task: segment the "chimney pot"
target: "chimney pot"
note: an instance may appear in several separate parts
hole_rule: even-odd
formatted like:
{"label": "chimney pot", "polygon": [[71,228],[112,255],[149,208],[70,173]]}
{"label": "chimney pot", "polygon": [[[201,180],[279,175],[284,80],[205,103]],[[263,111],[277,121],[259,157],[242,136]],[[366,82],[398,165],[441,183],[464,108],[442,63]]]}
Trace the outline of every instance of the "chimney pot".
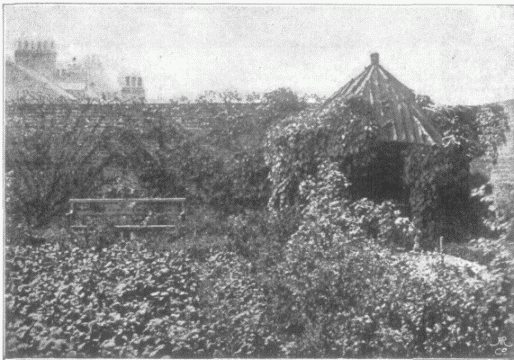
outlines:
{"label": "chimney pot", "polygon": [[370,54],[371,62],[371,64],[374,65],[378,65],[379,63],[379,53],[375,53],[377,52]]}

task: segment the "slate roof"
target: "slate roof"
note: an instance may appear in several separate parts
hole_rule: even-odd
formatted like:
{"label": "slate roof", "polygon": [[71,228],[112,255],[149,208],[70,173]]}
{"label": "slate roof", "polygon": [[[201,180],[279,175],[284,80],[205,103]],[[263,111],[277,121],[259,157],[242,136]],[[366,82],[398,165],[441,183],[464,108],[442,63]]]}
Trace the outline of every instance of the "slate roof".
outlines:
{"label": "slate roof", "polygon": [[85,82],[61,82],[57,84],[63,89],[67,91],[84,91],[86,90],[86,86]]}
{"label": "slate roof", "polygon": [[421,108],[416,104],[414,92],[398,80],[379,63],[379,54],[374,52],[371,56],[371,64],[360,74],[349,82],[327,99],[319,111],[330,111],[331,104],[338,103],[356,97],[362,98],[372,106],[373,113],[382,129],[381,135],[383,140],[422,144],[429,145],[440,143],[442,139],[440,132],[435,127]]}
{"label": "slate roof", "polygon": [[30,92],[37,91],[40,93],[53,97],[63,97],[70,100],[76,100],[76,98],[67,92],[61,87],[46,77],[33,70],[17,64],[8,62],[6,68],[6,76],[9,80],[6,81],[8,98],[15,96],[18,91],[26,90]]}

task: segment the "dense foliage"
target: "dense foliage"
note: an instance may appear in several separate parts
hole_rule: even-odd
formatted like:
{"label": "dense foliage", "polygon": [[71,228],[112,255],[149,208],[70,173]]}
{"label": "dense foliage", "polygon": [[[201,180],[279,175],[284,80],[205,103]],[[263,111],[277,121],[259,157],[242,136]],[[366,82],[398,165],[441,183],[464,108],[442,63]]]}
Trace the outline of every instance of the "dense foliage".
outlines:
{"label": "dense foliage", "polygon": [[[7,250],[6,307],[8,356],[163,357],[339,357],[491,356],[495,349],[489,345],[514,330],[512,286],[512,251],[500,240],[493,244],[486,241],[478,241],[475,246],[482,249],[487,266],[481,268],[446,256],[418,253],[397,253],[391,239],[398,238],[404,242],[415,241],[410,223],[388,206],[377,207],[371,203],[351,204],[340,195],[346,189],[344,177],[333,164],[325,163],[320,166],[320,175],[303,183],[301,187],[307,202],[297,231],[287,238],[281,254],[268,262],[266,252],[244,257],[233,242],[217,248],[154,251],[131,243],[120,243],[107,247],[83,247],[69,244],[49,244],[38,247],[9,246]],[[269,220],[267,226],[262,220],[260,232],[271,238],[285,235]],[[369,221],[370,213],[378,214],[377,222]],[[247,229],[248,236],[259,231]],[[241,217],[234,226],[241,228]]]}
{"label": "dense foliage", "polygon": [[223,164],[223,168],[212,176],[215,178],[209,203],[219,210],[231,214],[238,213],[246,209],[261,209],[266,206],[271,188],[268,178],[269,168],[265,161],[266,150],[264,146],[266,135],[270,128],[288,116],[296,114],[308,107],[306,96],[300,97],[289,89],[281,88],[274,91],[262,94],[252,94],[244,96],[236,92],[226,92],[222,93],[208,92],[197,99],[196,103],[201,111],[209,115],[208,120],[209,130],[197,140],[204,145],[208,145],[211,150]]}
{"label": "dense foliage", "polygon": [[198,280],[191,267],[192,263],[188,257],[181,253],[158,254],[146,251],[136,251],[117,245],[100,252],[90,249],[86,251],[77,247],[60,247],[54,244],[35,249],[19,247],[14,248],[9,252],[6,306],[8,356],[114,356],[118,357],[137,356],[179,355],[194,352],[199,348],[188,348],[195,337],[190,331],[198,324]]}
{"label": "dense foliage", "polygon": [[[325,109],[323,113],[305,112],[291,119],[276,127],[269,133],[267,145],[267,161],[270,167],[270,179],[272,183],[272,191],[269,204],[271,208],[282,209],[304,203],[299,191],[299,184],[308,177],[317,175],[319,165],[326,160],[333,160],[337,162],[341,169],[345,169],[346,177],[351,180],[359,178],[373,157],[374,147],[378,142],[378,125],[369,114],[369,110],[365,103],[356,98],[347,103],[335,104],[329,109]],[[340,121],[343,117],[347,121]]]}
{"label": "dense foliage", "polygon": [[263,140],[269,127],[289,115],[299,112],[307,107],[306,98],[301,98],[289,89],[279,89],[262,95],[254,94],[246,98],[236,93],[222,93],[208,92],[193,103],[156,105],[116,103],[112,104],[92,103],[77,104],[69,103],[40,104],[12,103],[8,105],[6,135],[6,168],[8,175],[7,199],[12,223],[25,223],[31,227],[47,226],[65,213],[68,199],[74,197],[90,197],[121,196],[130,192],[133,196],[151,196],[155,197],[186,196],[190,201],[209,205],[224,213],[236,213],[248,208],[256,209],[266,207],[271,186],[267,180],[269,169],[264,160]]}
{"label": "dense foliage", "polygon": [[470,162],[479,157],[493,163],[497,160],[498,148],[505,142],[508,129],[507,115],[501,105],[488,105],[480,107],[434,107],[428,98],[422,97],[417,100],[427,108],[431,119],[443,133],[443,143],[432,146],[413,145],[398,143],[388,143],[381,141],[379,127],[368,105],[361,99],[356,98],[340,103],[332,103],[329,107],[315,113],[305,113],[275,128],[269,135],[267,161],[271,168],[270,175],[272,189],[269,206],[275,209],[283,209],[293,206],[301,206],[304,202],[299,191],[299,184],[310,176],[314,176],[318,171],[319,164],[327,160],[335,162],[351,184],[347,197],[354,200],[367,198],[379,203],[385,200],[392,200],[401,205],[403,212],[411,217],[422,232],[421,246],[432,249],[441,235],[452,242],[486,234],[489,228],[482,226],[487,212],[480,200],[471,198],[473,187],[478,188],[486,183],[471,183]]}
{"label": "dense foliage", "polygon": [[93,116],[94,110],[88,105],[76,108],[62,104],[53,105],[37,104],[20,104],[14,116],[8,116],[6,123],[6,158],[8,215],[13,217],[11,223],[25,223],[29,226],[37,227],[46,225],[58,215],[62,215],[66,208],[68,199],[72,197],[84,197],[94,192],[107,182],[104,171],[114,160],[116,155],[114,151],[110,151],[113,126],[105,121],[106,114]]}
{"label": "dense foliage", "polygon": [[298,356],[393,357],[432,356],[475,356],[487,354],[489,339],[495,339],[498,334],[512,332],[512,272],[504,267],[512,265],[512,254],[499,244],[489,264],[491,273],[476,273],[464,264],[447,263],[443,265],[438,255],[395,253],[387,243],[394,238],[393,233],[405,242],[416,240],[412,225],[397,215],[395,221],[388,221],[383,211],[374,231],[369,222],[371,216],[360,216],[370,209],[368,204],[352,205],[339,196],[343,177],[333,165],[322,165],[317,186],[308,188],[309,205],[304,210],[302,224],[287,244],[285,260],[278,268],[281,292],[285,298],[280,309],[288,314],[286,325],[297,329],[290,338],[287,355]]}
{"label": "dense foliage", "polygon": [[493,104],[480,107],[435,107],[428,101],[425,107],[431,118],[443,132],[443,143],[439,147],[412,148],[406,158],[405,182],[411,187],[410,204],[413,214],[418,220],[418,226],[430,234],[424,239],[437,238],[442,235],[450,239],[467,239],[471,236],[484,235],[488,230],[480,225],[484,219],[480,218],[484,211],[471,196],[473,186],[477,188],[485,184],[486,179],[482,183],[472,184],[470,166],[472,160],[480,157],[493,164],[497,161],[498,147],[505,143],[508,126],[507,116],[502,106]]}
{"label": "dense foliage", "polygon": [[[497,348],[493,344],[514,332],[512,188],[503,194],[469,178],[469,160],[482,155],[494,161],[506,129],[505,115],[500,106],[437,108],[425,97],[417,98],[444,132],[443,146],[414,148],[383,143],[369,106],[358,97],[312,113],[307,101],[285,88],[261,95],[207,92],[193,103],[186,100],[161,106],[138,104],[12,105],[7,122],[7,225],[15,228],[22,223],[34,228],[51,225],[40,242],[19,243],[15,231],[7,232],[5,293],[6,357],[179,357],[490,357]],[[189,214],[176,235],[148,236],[131,241],[120,240],[111,223],[99,220],[90,223],[85,236],[70,231],[62,222],[69,197],[143,197],[186,196]],[[459,237],[474,232],[481,235],[466,246],[445,247],[445,254],[420,252],[420,247],[431,248],[439,233]],[[483,223],[486,230],[466,228],[473,222]]]}

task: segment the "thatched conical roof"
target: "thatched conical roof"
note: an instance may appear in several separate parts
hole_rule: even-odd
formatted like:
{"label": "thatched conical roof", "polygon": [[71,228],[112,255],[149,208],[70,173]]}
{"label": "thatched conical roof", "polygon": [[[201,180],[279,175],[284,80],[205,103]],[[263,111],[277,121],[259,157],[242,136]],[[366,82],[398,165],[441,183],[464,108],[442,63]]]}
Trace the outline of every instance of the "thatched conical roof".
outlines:
{"label": "thatched conical roof", "polygon": [[319,111],[330,111],[331,104],[340,103],[351,98],[360,97],[371,105],[374,116],[381,128],[381,136],[383,140],[423,144],[435,144],[440,143],[442,138],[439,132],[416,102],[414,92],[398,80],[379,64],[379,53],[372,53],[371,58],[371,64],[359,75],[350,81],[326,100]]}

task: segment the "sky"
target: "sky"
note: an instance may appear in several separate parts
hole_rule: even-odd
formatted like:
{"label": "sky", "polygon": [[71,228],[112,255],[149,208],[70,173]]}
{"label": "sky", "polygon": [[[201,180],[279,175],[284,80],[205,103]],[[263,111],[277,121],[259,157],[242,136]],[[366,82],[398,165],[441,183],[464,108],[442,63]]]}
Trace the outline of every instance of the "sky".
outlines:
{"label": "sky", "polygon": [[369,53],[379,52],[381,64],[416,93],[428,95],[439,104],[481,104],[514,98],[514,6],[421,6],[237,5],[5,5],[4,10],[4,55],[13,57],[16,39],[31,37],[53,38],[58,46],[58,61],[65,62],[91,54],[98,54],[108,69],[113,82],[121,72],[139,71],[143,78],[149,99],[167,99],[182,96],[192,97],[207,90],[236,90],[242,92],[264,92],[287,86],[297,92],[329,96],[370,64]]}

